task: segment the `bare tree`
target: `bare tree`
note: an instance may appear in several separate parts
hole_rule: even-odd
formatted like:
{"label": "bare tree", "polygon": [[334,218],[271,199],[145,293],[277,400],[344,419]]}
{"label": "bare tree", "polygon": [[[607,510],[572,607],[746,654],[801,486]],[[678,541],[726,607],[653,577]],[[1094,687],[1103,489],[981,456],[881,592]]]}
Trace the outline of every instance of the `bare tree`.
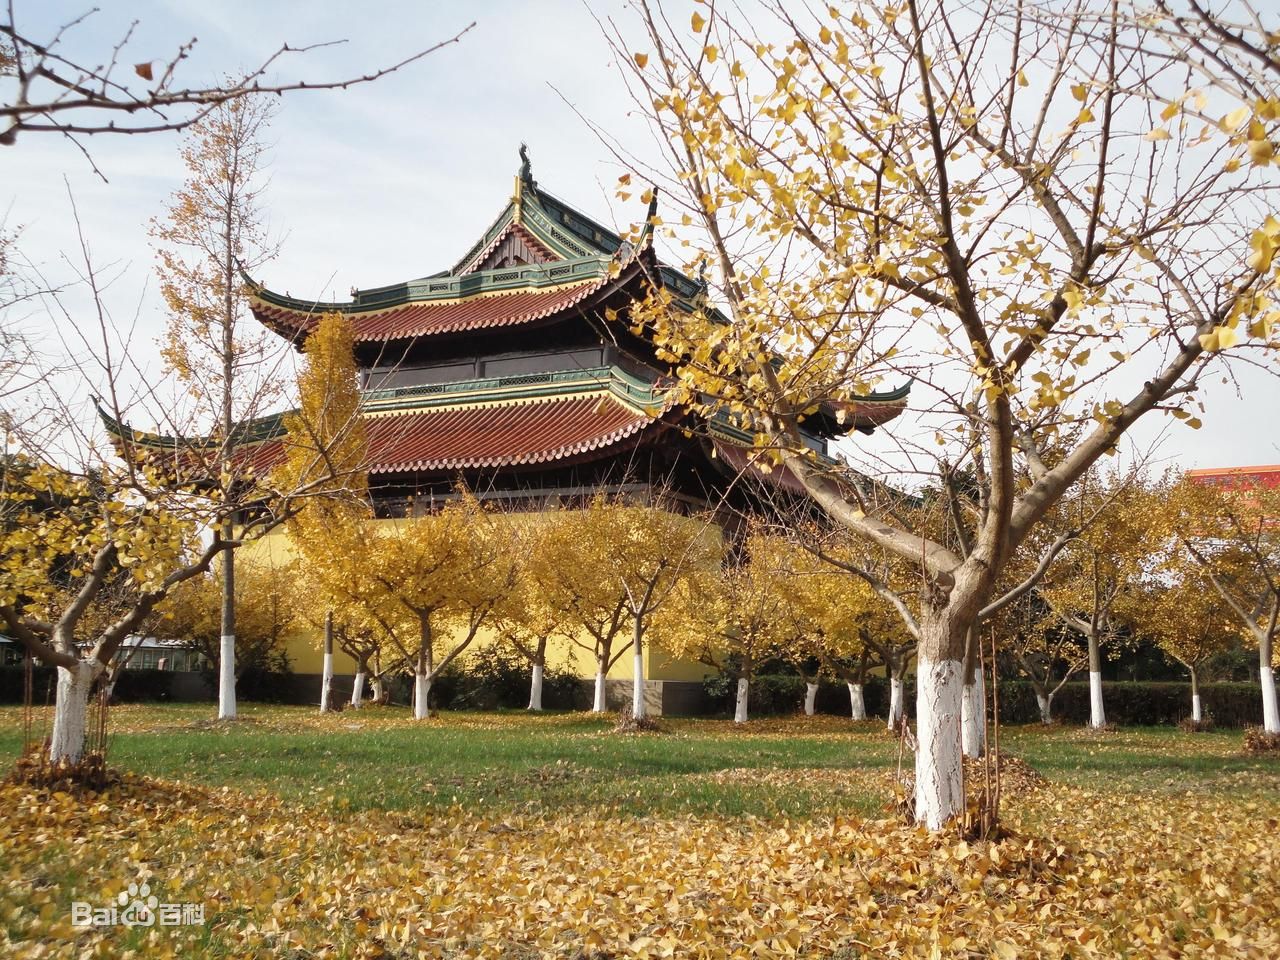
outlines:
{"label": "bare tree", "polygon": [[219,105],[255,94],[344,89],[387,76],[458,40],[474,26],[473,22],[448,39],[367,72],[321,81],[286,80],[278,83],[269,78],[292,59],[344,41],[295,46],[285,43],[254,67],[229,75],[223,83],[188,86],[178,74],[198,41],[193,37],[162,58],[130,63],[136,20],[111,47],[104,49],[97,64],[62,51],[65,37],[92,22],[96,7],[64,23],[49,38],[37,38],[20,25],[14,0],[7,0],[7,19],[0,23],[0,75],[14,77],[9,99],[0,105],[0,145],[14,145],[20,133],[55,133],[67,137],[89,156],[80,138],[106,134],[135,134],[182,130],[204,118]]}
{"label": "bare tree", "polygon": [[[901,8],[856,1],[832,8],[766,0],[750,9],[711,6],[675,24],[654,1],[641,5],[642,39],[613,35],[634,93],[668,148],[669,169],[642,171],[667,184],[689,220],[693,263],[712,267],[719,306],[685,310],[658,292],[632,322],[647,323],[681,379],[682,400],[750,423],[764,452],[788,468],[833,520],[915,566],[918,617],[900,595],[896,607],[919,639],[915,816],[935,830],[963,811],[960,722],[966,638],[1003,600],[994,594],[1002,571],[1054,504],[1143,417],[1162,412],[1199,427],[1197,391],[1206,372],[1227,370],[1226,357],[1267,366],[1280,335],[1274,308],[1280,236],[1272,162],[1277,119],[1264,110],[1213,116],[1208,96],[1189,89],[1187,70],[1172,70],[1137,11],[1117,5],[1100,19],[1083,4],[1061,6],[1051,20],[997,1],[960,9],[938,0],[910,0]],[[966,550],[957,549],[868,497],[865,486],[820,461],[804,443],[799,425],[823,403],[858,404],[869,385],[914,377],[926,436],[948,463],[965,465],[975,479]],[[942,473],[927,444],[900,436],[904,457],[921,473]],[[1268,104],[1280,98],[1280,79],[1265,73]]]}

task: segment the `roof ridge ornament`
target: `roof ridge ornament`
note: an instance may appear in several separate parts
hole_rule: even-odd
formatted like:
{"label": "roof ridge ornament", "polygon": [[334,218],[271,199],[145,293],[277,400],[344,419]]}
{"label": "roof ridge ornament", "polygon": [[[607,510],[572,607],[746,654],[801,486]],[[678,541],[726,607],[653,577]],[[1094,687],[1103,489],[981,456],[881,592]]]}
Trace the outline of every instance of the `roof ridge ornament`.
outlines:
{"label": "roof ridge ornament", "polygon": [[536,182],[532,176],[531,163],[528,152],[528,147],[526,143],[521,142],[518,152],[521,160],[521,166],[519,172],[519,176],[522,182],[528,185],[530,189],[536,189]]}
{"label": "roof ridge ornament", "polygon": [[521,160],[521,165],[515,179],[515,191],[513,197],[514,210],[512,219],[517,223],[523,223],[523,207],[526,189],[532,194],[537,190],[537,184],[532,175],[531,164],[526,143],[521,142],[518,152]]}

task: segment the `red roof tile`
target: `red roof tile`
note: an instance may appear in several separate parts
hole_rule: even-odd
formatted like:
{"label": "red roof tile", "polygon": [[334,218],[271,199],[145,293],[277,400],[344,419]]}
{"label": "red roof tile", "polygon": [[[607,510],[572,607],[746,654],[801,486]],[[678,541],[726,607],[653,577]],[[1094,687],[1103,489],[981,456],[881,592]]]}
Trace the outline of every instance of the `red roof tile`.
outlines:
{"label": "red roof tile", "polygon": [[[571,458],[607,448],[639,433],[655,419],[624,405],[605,393],[586,396],[558,397],[487,406],[415,411],[366,418],[370,473],[375,475],[409,471],[436,471],[546,463]],[[270,471],[283,457],[283,438],[274,438],[236,451],[237,466],[261,476]]]}
{"label": "red roof tile", "polygon": [[[711,441],[716,455],[728,469],[728,473],[745,475],[752,478],[779,486],[793,493],[805,493],[805,487],[790,469],[782,465],[773,465],[772,461],[765,459],[764,452],[752,448],[744,447],[718,438]],[[760,464],[764,464],[769,469],[762,469]]]}
{"label": "red roof tile", "polygon": [[[453,301],[408,303],[385,309],[350,313],[357,341],[383,341],[486,328],[509,327],[548,317],[577,304],[606,284],[608,279],[597,279],[550,290],[527,290],[472,297]],[[254,298],[252,304],[253,313],[260,321],[288,335],[309,330],[319,321],[320,313],[295,310]]]}
{"label": "red roof tile", "polygon": [[371,473],[485,468],[556,461],[608,447],[636,434],[654,420],[605,395],[598,394],[582,397],[563,397],[489,406],[417,412],[370,418],[367,422]]}

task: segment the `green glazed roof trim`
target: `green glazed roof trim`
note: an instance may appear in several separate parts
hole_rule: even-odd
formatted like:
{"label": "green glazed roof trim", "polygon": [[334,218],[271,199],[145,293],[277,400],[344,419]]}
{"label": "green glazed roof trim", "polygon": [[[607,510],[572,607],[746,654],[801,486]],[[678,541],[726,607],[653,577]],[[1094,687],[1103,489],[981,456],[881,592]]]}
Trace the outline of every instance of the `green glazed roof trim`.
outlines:
{"label": "green glazed roof trim", "polygon": [[[612,256],[622,244],[619,236],[541,189],[535,187],[524,191],[521,203],[521,223],[554,252],[567,259],[589,256]],[[482,251],[489,247],[515,218],[516,203],[513,198],[475,244],[444,275],[453,275],[464,269]]]}
{"label": "green glazed roof trim", "polygon": [[514,375],[366,392],[362,400],[362,409],[371,413],[402,409],[425,409],[467,402],[531,399],[580,392],[584,390],[608,390],[632,406],[646,408],[663,404],[663,391],[655,384],[630,374],[616,367],[603,366],[558,372]]}
{"label": "green glazed roof trim", "polygon": [[[100,418],[109,433],[142,446],[174,450],[199,444],[208,449],[216,448],[217,442],[207,437],[197,440],[137,430],[114,418],[95,397],[94,403]],[[256,443],[283,435],[286,431],[284,421],[293,411],[286,411],[238,422],[233,429],[233,444],[237,446]]]}
{"label": "green glazed roof trim", "polygon": [[350,313],[379,310],[411,303],[458,299],[479,294],[549,287],[604,278],[608,273],[609,259],[600,255],[543,264],[532,264],[459,275],[429,277],[384,287],[356,291],[354,300],[345,302],[308,301],[282,295],[260,287],[255,292],[261,300],[284,308],[317,314],[331,311]]}

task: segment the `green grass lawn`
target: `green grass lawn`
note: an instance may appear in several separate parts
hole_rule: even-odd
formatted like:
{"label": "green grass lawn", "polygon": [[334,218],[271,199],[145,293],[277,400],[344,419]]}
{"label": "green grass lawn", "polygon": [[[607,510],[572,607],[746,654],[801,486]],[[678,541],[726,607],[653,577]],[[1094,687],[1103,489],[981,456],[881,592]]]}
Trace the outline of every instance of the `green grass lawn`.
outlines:
{"label": "green grass lawn", "polygon": [[[764,719],[740,726],[721,720],[665,720],[660,734],[614,733],[612,719],[581,714],[457,713],[415,723],[404,709],[375,708],[325,715],[300,707],[246,705],[238,722],[215,723],[212,705],[129,705],[112,709],[109,762],[135,774],[100,795],[75,796],[0,783],[7,828],[0,832],[0,957],[36,957],[395,958],[620,960],[632,956],[958,957],[1059,956],[1280,956],[1275,917],[1280,906],[1280,758],[1246,758],[1240,730],[1193,735],[1159,727],[1095,734],[1073,727],[1005,727],[1001,744],[1048,778],[1043,788],[1010,790],[1001,808],[1010,835],[994,844],[957,843],[954,835],[930,836],[887,811],[900,745],[879,724],[832,717]],[[172,901],[202,904],[204,923],[168,928],[74,927],[72,902],[108,903],[146,876]],[[0,764],[9,765],[22,748],[22,710],[0,707]]]}
{"label": "green grass lawn", "polygon": [[[648,815],[712,814],[802,817],[875,812],[884,805],[899,757],[898,743],[875,721],[855,725],[838,717],[770,718],[739,726],[720,720],[666,719],[660,734],[620,735],[612,731],[613,718],[578,714],[449,714],[417,723],[401,708],[372,708],[322,716],[307,708],[246,704],[237,723],[212,723],[213,705],[143,705],[115,707],[111,715],[110,762],[121,768],[166,779],[272,793],[285,800],[323,809],[416,811],[456,806],[479,811],[545,813],[586,809],[597,814]],[[1002,729],[1003,749],[1022,757],[1054,783],[1119,792],[1208,792],[1246,797],[1280,795],[1280,763],[1243,756],[1240,730],[1188,735],[1171,728],[1137,728],[1096,735],[1079,728],[1027,726]],[[0,709],[0,763],[8,764],[21,750],[21,712],[15,707]]]}

